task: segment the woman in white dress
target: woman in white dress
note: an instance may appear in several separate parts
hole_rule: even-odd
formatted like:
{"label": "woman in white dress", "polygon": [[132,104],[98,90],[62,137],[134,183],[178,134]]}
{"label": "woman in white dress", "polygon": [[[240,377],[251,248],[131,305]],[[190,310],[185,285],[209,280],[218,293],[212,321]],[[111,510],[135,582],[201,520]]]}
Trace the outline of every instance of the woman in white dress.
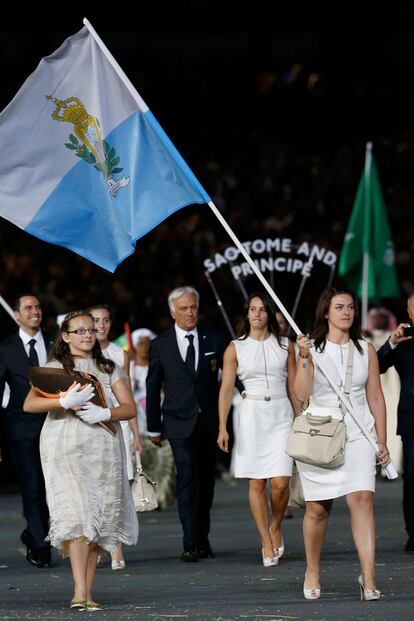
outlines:
{"label": "woman in white dress", "polygon": [[[335,418],[342,418],[338,397],[319,369],[314,370],[310,349],[312,342],[333,375],[336,370],[343,388],[348,358],[349,344],[351,340],[355,346],[354,353],[351,390],[362,421],[378,440],[379,451],[377,457],[384,466],[390,462],[386,442],[386,412],[381,386],[377,356],[373,347],[361,339],[357,310],[357,304],[353,294],[348,291],[329,289],[322,295],[318,305],[312,339],[301,334],[297,340],[299,351],[294,387],[296,397],[305,403],[310,397],[310,405],[315,407],[314,415],[331,415]],[[362,600],[378,600],[380,596],[375,580],[375,521],[373,509],[373,495],[375,491],[376,459],[375,452],[351,416],[346,412],[344,419],[347,430],[347,437],[344,465],[333,469],[328,469],[297,462],[306,502],[306,510],[303,527],[307,566],[303,588],[304,598],[316,600],[320,597],[320,558],[331,509],[334,498],[345,496],[351,519],[351,528],[361,567],[361,574],[358,579]],[[368,404],[369,410],[365,407],[365,400]]]}
{"label": "woman in white dress", "polygon": [[[249,478],[249,503],[262,542],[262,560],[265,567],[275,566],[284,552],[284,545],[281,533],[281,522],[288,502],[290,477],[292,472],[292,460],[285,452],[287,441],[293,420],[292,406],[288,395],[294,377],[295,363],[293,344],[285,337],[281,337],[272,302],[267,295],[253,294],[247,300],[245,306],[245,318],[237,339],[231,342],[225,352],[221,387],[219,395],[219,433],[217,442],[221,450],[227,452],[229,437],[226,427],[237,374],[244,385],[243,401],[238,418],[234,464],[235,478]],[[269,526],[269,507],[266,495],[267,479],[270,484],[270,499],[272,518]]]}
{"label": "woman in white dress", "polygon": [[[137,543],[138,524],[126,473],[124,447],[120,426],[117,421],[118,433],[114,436],[96,422],[127,420],[135,416],[135,405],[123,370],[111,361],[104,358],[97,342],[93,318],[87,311],[78,311],[65,316],[60,333],[52,349],[49,367],[64,368],[69,374],[73,369],[94,374],[103,386],[108,408],[100,407],[90,402],[93,392],[91,385],[82,388],[76,383],[60,398],[43,398],[32,388],[25,401],[24,410],[33,413],[49,411],[41,433],[40,450],[50,516],[49,540],[64,556],[69,555],[74,583],[74,595],[69,607],[96,611],[101,607],[93,599],[92,592],[99,549],[113,551],[119,542],[129,545]],[[112,392],[119,405],[113,408]]]}

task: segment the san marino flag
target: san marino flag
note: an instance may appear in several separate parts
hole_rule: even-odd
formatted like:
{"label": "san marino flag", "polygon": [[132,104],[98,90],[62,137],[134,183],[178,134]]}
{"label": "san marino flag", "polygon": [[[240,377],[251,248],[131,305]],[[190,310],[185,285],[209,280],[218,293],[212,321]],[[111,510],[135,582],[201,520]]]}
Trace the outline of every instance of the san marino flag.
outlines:
{"label": "san marino flag", "polygon": [[0,142],[4,156],[0,160],[0,215],[38,238],[69,249],[112,272],[122,260],[134,252],[135,241],[179,209],[192,203],[207,203],[211,200],[134,88],[86,20],[87,27],[65,41],[57,51],[42,60],[33,74],[28,78],[12,101],[0,116]]}

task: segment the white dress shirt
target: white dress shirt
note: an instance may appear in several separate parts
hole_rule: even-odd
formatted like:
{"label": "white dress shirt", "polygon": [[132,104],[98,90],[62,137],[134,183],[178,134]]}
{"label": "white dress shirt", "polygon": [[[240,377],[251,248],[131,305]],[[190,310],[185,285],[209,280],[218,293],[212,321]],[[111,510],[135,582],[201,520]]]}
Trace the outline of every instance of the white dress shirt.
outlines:
{"label": "white dress shirt", "polygon": [[39,366],[45,366],[47,362],[47,354],[45,345],[44,340],[42,334],[40,330],[33,336],[29,335],[21,328],[19,328],[19,336],[23,342],[27,356],[29,357],[30,346],[29,342],[34,338],[36,342],[34,347],[38,356],[39,362]]}
{"label": "white dress shirt", "polygon": [[189,339],[185,337],[190,334],[194,336],[193,344],[195,349],[195,367],[197,370],[199,355],[199,343],[197,327],[190,331],[186,331],[182,329],[175,323],[175,329],[177,340],[178,345],[181,357],[185,362],[188,347],[189,345]]}

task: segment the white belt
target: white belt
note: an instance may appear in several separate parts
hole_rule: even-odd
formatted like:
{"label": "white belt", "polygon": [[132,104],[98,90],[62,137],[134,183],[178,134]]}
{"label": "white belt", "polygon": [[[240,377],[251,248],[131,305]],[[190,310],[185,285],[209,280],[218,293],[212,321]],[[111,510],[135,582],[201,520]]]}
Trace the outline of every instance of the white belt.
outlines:
{"label": "white belt", "polygon": [[[314,400],[311,398],[309,402],[309,407],[313,407],[312,406],[324,408],[324,407],[329,408],[340,408],[340,404],[342,404],[342,403],[339,399],[336,401],[318,401]],[[363,406],[364,404],[364,399],[360,402],[356,401],[358,405]]]}
{"label": "white belt", "polygon": [[316,407],[325,408],[329,408],[340,409],[340,403],[339,399],[336,401],[325,401],[323,402],[315,401],[311,399],[309,402],[309,406],[307,407],[312,407],[312,406]]}
{"label": "white belt", "polygon": [[243,392],[242,395],[243,399],[257,400],[262,401],[267,401],[280,399],[287,398],[287,395],[277,394],[267,394],[261,395]]}

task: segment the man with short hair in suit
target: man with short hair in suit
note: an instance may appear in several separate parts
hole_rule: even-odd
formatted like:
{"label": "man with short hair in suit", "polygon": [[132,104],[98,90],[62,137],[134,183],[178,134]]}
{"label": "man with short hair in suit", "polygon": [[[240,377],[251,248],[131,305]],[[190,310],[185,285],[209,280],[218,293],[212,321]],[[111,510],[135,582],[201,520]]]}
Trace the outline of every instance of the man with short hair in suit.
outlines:
{"label": "man with short hair in suit", "polygon": [[[377,352],[381,374],[385,372],[393,365],[400,378],[401,387],[397,415],[397,434],[401,436],[403,451],[403,510],[406,530],[409,536],[405,546],[406,552],[414,552],[414,337],[404,334],[404,328],[409,327],[409,323],[401,323],[391,334],[389,339]],[[412,324],[414,324],[414,294],[411,294],[407,302],[408,315]]]}
{"label": "man with short hair in suit", "polygon": [[50,334],[41,330],[42,311],[38,298],[32,295],[23,295],[17,299],[14,309],[16,318],[19,324],[19,331],[0,343],[0,403],[3,395],[5,383],[9,384],[10,392],[9,401],[5,409],[6,439],[19,479],[23,504],[23,510],[27,525],[21,535],[21,539],[27,550],[26,558],[30,563],[39,567],[51,567],[51,553],[49,543],[45,541],[48,531],[49,516],[46,498],[44,481],[39,452],[39,442],[40,434],[46,414],[28,414],[23,412],[23,403],[30,388],[28,374],[30,366],[43,366],[47,360],[47,351],[53,341]]}
{"label": "man with short hair in suit", "polygon": [[[179,515],[183,530],[183,552],[180,559],[186,562],[194,562],[201,558],[215,557],[209,543],[210,515],[214,493],[216,454],[216,441],[218,430],[218,370],[222,363],[223,343],[219,335],[198,328],[199,293],[192,287],[180,287],[170,293],[168,300],[171,315],[176,322],[171,328],[153,340],[151,344],[147,385],[147,425],[149,438],[156,444],[160,444],[162,437],[169,440],[174,456],[177,473],[177,499]],[[161,390],[165,395],[161,406]]]}

